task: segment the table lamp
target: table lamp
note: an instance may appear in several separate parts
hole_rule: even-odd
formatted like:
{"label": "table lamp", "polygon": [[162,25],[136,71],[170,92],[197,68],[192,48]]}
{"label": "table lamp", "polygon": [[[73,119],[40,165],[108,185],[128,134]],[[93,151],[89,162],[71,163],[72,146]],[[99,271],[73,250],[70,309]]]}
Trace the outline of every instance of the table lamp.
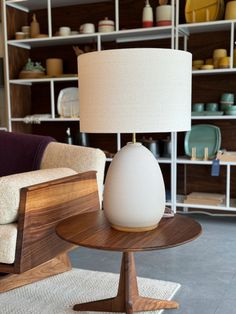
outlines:
{"label": "table lamp", "polygon": [[[190,53],[184,51],[169,49],[136,48],[122,49],[98,51],[84,54],[78,57],[79,92],[80,106],[80,125],[81,131],[89,133],[140,133],[185,131],[191,129],[191,76],[192,58]],[[115,156],[110,165],[106,176],[103,201],[104,213],[114,229],[130,232],[139,232],[155,229],[164,213],[165,205],[165,187],[161,171],[158,162],[150,151],[134,139],[133,135],[133,141],[124,146]]]}

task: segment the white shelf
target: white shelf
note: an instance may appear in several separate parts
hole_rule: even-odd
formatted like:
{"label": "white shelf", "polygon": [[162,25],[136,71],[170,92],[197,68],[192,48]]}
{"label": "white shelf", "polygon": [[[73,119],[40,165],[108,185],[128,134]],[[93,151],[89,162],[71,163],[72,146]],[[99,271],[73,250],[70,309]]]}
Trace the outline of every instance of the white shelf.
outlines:
{"label": "white shelf", "polygon": [[59,82],[74,81],[78,81],[78,76],[74,76],[72,77],[65,77],[51,78],[47,78],[29,79],[19,79],[9,80],[10,84],[28,85],[32,85],[33,83],[37,83],[54,82]]}
{"label": "white shelf", "polygon": [[176,206],[179,207],[184,208],[184,207],[188,208],[205,209],[209,209],[221,211],[236,211],[236,207],[217,206],[207,205],[190,204],[180,203],[176,203]]}
{"label": "white shelf", "polygon": [[144,28],[130,29],[117,31],[106,33],[80,34],[68,36],[56,36],[41,38],[33,38],[18,40],[8,40],[8,45],[14,46],[26,49],[38,48],[39,47],[59,46],[64,45],[71,45],[91,43],[98,42],[101,38],[101,42],[108,42],[115,41],[119,43],[124,42],[140,41],[151,40],[156,40],[166,38],[171,38],[172,34],[172,26],[167,26],[163,27],[158,27]]}
{"label": "white shelf", "polygon": [[192,116],[192,120],[234,120],[236,119],[236,115],[223,115],[221,116],[214,115],[210,116]]}
{"label": "white shelf", "polygon": [[159,164],[171,164],[171,159],[169,158],[159,157],[161,158],[157,158]]}
{"label": "white shelf", "polygon": [[236,73],[236,68],[229,68],[227,69],[221,69],[205,70],[193,70],[192,73],[194,75],[207,75],[224,74],[231,74]]}
{"label": "white shelf", "polygon": [[[212,160],[205,161],[201,160],[193,160],[182,158],[177,158],[176,162],[178,163],[176,164],[184,164],[188,165],[186,164],[197,165],[212,165]],[[226,165],[236,166],[236,162],[230,162],[220,161],[220,165],[221,165],[228,166]]]}
{"label": "white shelf", "polygon": [[[47,5],[47,0],[9,0],[5,3],[9,6],[11,6],[27,12],[28,11],[43,9],[48,6]],[[69,6],[83,4],[95,3],[102,2],[107,2],[112,0],[52,0],[51,3],[52,8],[57,7]]]}
{"label": "white shelf", "polygon": [[[59,118],[50,118],[36,119],[39,120],[41,122],[67,122],[80,121],[80,118],[63,118],[57,117]],[[11,121],[14,122],[22,122],[28,124],[34,124],[34,123],[26,123],[26,118],[11,118]],[[38,123],[35,123],[35,125],[36,124]]]}
{"label": "white shelf", "polygon": [[231,29],[231,27],[232,23],[235,27],[236,20],[221,20],[219,21],[215,21],[198,23],[180,24],[177,27],[180,32],[182,32],[187,35],[205,32],[209,32],[226,31],[230,31]]}
{"label": "white shelf", "polygon": [[163,27],[155,27],[145,28],[131,29],[123,30],[107,33],[99,33],[101,37],[101,42],[115,41],[119,43],[124,42],[140,41],[153,40],[161,39],[166,38],[171,38],[172,34],[172,26],[165,26]]}
{"label": "white shelf", "polygon": [[33,38],[18,40],[8,40],[8,45],[10,45],[26,49],[29,49],[43,47],[55,46],[68,45],[73,45],[80,44],[93,43],[98,41],[98,33],[93,33],[95,34],[83,34],[67,36],[56,36],[41,38]]}

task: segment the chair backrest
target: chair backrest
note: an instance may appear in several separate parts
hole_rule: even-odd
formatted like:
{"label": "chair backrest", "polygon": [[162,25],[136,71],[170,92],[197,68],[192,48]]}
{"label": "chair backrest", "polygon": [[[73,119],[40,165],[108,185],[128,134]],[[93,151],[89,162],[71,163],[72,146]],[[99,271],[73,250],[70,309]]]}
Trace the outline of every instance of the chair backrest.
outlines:
{"label": "chair backrest", "polygon": [[42,136],[29,134],[17,133],[4,131],[0,131],[0,176],[5,176],[13,174],[36,170],[40,169],[40,165],[43,154],[45,149],[50,142],[55,141],[52,137],[46,136]]}

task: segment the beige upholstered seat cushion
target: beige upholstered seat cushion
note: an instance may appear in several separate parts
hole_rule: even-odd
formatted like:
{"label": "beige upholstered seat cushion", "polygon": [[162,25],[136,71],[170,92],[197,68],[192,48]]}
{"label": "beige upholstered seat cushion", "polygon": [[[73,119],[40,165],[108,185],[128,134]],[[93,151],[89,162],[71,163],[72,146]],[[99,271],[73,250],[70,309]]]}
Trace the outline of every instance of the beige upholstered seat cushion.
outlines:
{"label": "beige upholstered seat cushion", "polygon": [[10,264],[14,263],[15,257],[16,244],[17,232],[17,224],[13,223],[12,224],[2,225],[0,225],[0,263],[3,263]]}
{"label": "beige upholstered seat cushion", "polygon": [[46,169],[23,173],[0,177],[0,224],[7,224],[15,222],[17,220],[18,212],[20,197],[20,189],[28,186],[43,182],[76,174],[77,172],[69,168],[56,168],[52,169]]}

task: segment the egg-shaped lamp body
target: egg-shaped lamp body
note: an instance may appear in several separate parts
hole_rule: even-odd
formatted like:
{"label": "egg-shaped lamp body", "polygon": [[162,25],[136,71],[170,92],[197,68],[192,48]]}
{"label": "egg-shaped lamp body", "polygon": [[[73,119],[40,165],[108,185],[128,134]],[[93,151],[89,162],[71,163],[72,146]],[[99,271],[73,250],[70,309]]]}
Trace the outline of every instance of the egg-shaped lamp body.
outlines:
{"label": "egg-shaped lamp body", "polygon": [[104,188],[104,212],[108,220],[115,229],[131,232],[137,232],[151,230],[156,228],[164,213],[165,205],[165,189],[162,174],[158,163],[152,153],[140,143],[127,143],[115,156],[108,170]]}

